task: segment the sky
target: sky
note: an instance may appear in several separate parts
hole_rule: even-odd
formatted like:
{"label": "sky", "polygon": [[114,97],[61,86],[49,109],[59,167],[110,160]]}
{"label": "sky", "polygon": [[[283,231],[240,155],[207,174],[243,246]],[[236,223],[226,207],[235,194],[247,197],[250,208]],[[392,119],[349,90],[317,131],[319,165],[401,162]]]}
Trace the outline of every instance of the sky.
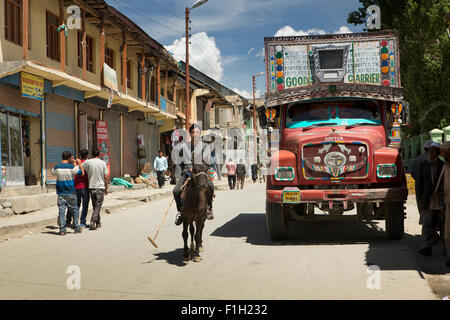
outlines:
{"label": "sky", "polygon": [[[265,71],[264,56],[264,37],[359,32],[363,32],[363,26],[349,25],[346,20],[348,13],[360,7],[358,0],[209,0],[205,4],[190,11],[191,28],[190,47],[190,64],[220,83],[247,98],[252,98],[252,76]],[[106,0],[109,4],[123,13],[143,29],[151,37],[160,43],[179,60],[185,61],[185,7],[191,7],[197,0]],[[256,81],[256,97],[263,97],[265,92],[265,76],[257,76]]]}

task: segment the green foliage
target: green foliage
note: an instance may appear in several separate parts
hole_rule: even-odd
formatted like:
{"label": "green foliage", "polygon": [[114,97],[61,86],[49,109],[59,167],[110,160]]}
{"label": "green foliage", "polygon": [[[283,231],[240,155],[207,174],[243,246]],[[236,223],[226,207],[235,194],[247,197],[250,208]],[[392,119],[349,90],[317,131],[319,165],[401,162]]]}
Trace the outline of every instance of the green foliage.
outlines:
{"label": "green foliage", "polygon": [[347,21],[355,25],[364,24],[367,18],[366,8],[374,3],[381,8],[381,23],[382,29],[399,30],[401,63],[401,81],[404,88],[404,97],[409,103],[411,111],[411,124],[407,131],[408,135],[414,135],[429,131],[434,128],[441,128],[450,125],[450,38],[447,31],[449,27],[448,14],[450,5],[448,0],[360,0],[361,8],[350,13]]}

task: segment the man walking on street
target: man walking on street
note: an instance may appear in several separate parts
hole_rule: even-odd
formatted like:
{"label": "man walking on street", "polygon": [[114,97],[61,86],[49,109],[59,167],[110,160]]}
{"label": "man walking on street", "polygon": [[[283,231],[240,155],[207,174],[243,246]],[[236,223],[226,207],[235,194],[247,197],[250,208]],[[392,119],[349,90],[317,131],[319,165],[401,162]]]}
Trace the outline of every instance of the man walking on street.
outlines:
{"label": "man walking on street", "polygon": [[446,263],[446,267],[450,267],[450,141],[446,141],[443,145],[441,149],[441,155],[444,157],[445,163],[441,172],[435,192],[433,198],[439,196],[438,193],[442,192],[443,207],[442,211],[444,215],[444,231],[443,235],[441,233],[441,237],[443,236],[444,240],[444,245],[446,253],[447,259]]}
{"label": "man walking on street", "polygon": [[253,184],[254,183],[257,181],[258,177],[258,172],[257,174],[258,168],[256,163],[255,163],[251,165],[251,171]]}
{"label": "man walking on street", "polygon": [[433,194],[438,182],[439,176],[443,166],[443,162],[439,158],[441,145],[439,143],[433,142],[430,148],[430,152],[427,160],[420,162],[418,178],[416,182],[417,184],[420,207],[423,213],[423,217],[422,234],[424,238],[424,242],[421,249],[419,251],[420,254],[428,256],[432,256],[432,246],[436,239],[437,234],[436,231],[438,221],[436,211],[432,209],[430,205]]}
{"label": "man walking on street", "polygon": [[237,164],[236,171],[238,182],[237,181],[238,190],[240,185],[240,189],[243,189],[245,180],[246,172],[246,167],[241,158],[239,164]]}
{"label": "man walking on street", "polygon": [[[415,159],[411,170],[411,175],[416,182],[420,173],[420,165],[423,161],[427,161],[431,145],[433,141],[431,140],[427,140],[424,146],[424,153],[423,153]],[[423,223],[423,213],[421,209],[420,198],[418,191],[418,185],[419,184],[415,183],[415,189],[416,201],[419,212],[419,224],[422,225]]]}
{"label": "man walking on street", "polygon": [[155,158],[154,165],[154,169],[157,173],[157,177],[159,188],[162,188],[164,185],[165,176],[164,174],[168,167],[167,159],[163,156],[163,152],[160,149],[159,153],[159,156]]}
{"label": "man walking on street", "polygon": [[85,173],[83,167],[81,167],[81,162],[78,158],[75,162],[72,155],[69,151],[64,151],[62,154],[62,163],[55,166],[52,170],[52,174],[57,176],[56,190],[58,195],[57,205],[59,210],[58,221],[60,235],[66,235],[66,221],[65,219],[66,209],[72,212],[73,226],[75,233],[81,233],[81,229],[78,223],[78,218],[79,212],[77,204],[76,191],[74,181],[75,175],[84,175]]}
{"label": "man walking on street", "polygon": [[227,164],[226,165],[229,186],[231,190],[235,189],[236,183],[236,165],[231,158],[230,158]]}
{"label": "man walking on street", "polygon": [[108,191],[108,170],[105,161],[100,159],[100,152],[98,149],[94,149],[92,153],[94,158],[88,160],[83,163],[83,166],[87,173],[89,177],[89,194],[90,192],[93,207],[93,211],[91,219],[89,226],[90,230],[95,230],[101,227],[101,222],[100,211],[104,200],[104,196],[106,196]]}
{"label": "man walking on street", "polygon": [[[80,227],[86,227],[86,221],[88,210],[90,197],[89,196],[89,184],[88,175],[86,172],[84,176],[75,176],[75,184],[77,199],[77,205],[80,210],[82,203],[82,207],[80,219]],[[85,162],[88,158],[88,154],[89,154],[88,150],[84,149],[80,151],[81,160],[81,164]]]}

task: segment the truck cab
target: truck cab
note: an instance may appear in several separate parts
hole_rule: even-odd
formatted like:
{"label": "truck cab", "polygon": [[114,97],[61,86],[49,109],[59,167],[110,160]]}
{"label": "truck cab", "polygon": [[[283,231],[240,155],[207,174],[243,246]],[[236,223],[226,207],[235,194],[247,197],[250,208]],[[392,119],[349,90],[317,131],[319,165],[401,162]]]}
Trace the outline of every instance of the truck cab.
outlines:
{"label": "truck cab", "polygon": [[[386,220],[386,234],[392,239],[401,239],[404,233],[404,206],[407,196],[405,172],[399,150],[400,142],[399,132],[400,124],[407,122],[407,105],[402,99],[399,70],[398,39],[395,32],[378,32],[357,34],[270,38],[265,38],[267,79],[266,108],[277,111],[271,126],[279,138],[276,144],[272,138],[270,162],[266,190],[266,218],[268,231],[273,241],[287,238],[289,224],[295,221],[301,222],[310,220],[323,221]],[[348,213],[356,208],[356,214]]]}

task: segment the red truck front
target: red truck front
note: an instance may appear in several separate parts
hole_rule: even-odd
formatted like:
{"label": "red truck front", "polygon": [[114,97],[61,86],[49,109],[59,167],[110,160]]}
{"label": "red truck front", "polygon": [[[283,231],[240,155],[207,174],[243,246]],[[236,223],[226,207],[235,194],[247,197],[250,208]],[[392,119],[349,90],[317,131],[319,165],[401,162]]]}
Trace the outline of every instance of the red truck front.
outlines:
{"label": "red truck front", "polygon": [[[266,215],[268,232],[273,240],[280,240],[287,237],[289,223],[293,221],[320,220],[386,220],[386,232],[391,239],[400,239],[404,232],[404,203],[407,198],[407,189],[404,169],[398,148],[400,144],[399,130],[401,121],[406,119],[407,109],[402,99],[399,69],[398,40],[395,31],[357,34],[265,38],[267,82],[266,107],[276,110],[276,117],[271,121],[272,133],[277,132],[278,142],[272,138],[270,165],[266,194]],[[356,215],[348,212],[356,208]]]}

